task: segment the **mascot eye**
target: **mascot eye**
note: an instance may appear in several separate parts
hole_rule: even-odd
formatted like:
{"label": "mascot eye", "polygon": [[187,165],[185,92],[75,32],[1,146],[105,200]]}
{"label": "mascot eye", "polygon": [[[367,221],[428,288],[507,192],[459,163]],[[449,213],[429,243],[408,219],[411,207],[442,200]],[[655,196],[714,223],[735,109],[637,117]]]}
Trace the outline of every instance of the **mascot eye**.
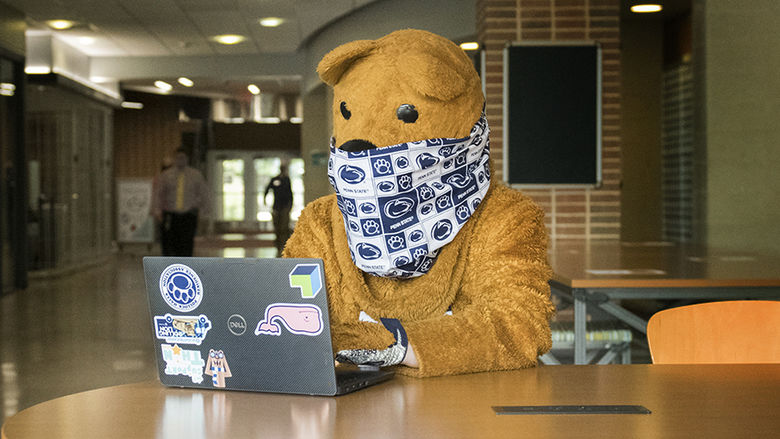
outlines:
{"label": "mascot eye", "polygon": [[346,120],[350,119],[351,115],[351,113],[347,108],[346,104],[343,100],[340,104],[340,110],[341,114],[345,120]]}
{"label": "mascot eye", "polygon": [[397,118],[405,123],[413,123],[417,120],[418,116],[418,112],[413,105],[409,104],[403,104],[398,107],[396,112]]}

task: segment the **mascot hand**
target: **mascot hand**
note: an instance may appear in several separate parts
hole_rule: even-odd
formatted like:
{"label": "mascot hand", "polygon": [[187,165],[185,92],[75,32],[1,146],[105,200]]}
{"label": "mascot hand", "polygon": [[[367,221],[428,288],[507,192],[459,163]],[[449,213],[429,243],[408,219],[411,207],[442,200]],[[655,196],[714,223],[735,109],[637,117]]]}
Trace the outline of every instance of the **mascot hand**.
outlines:
{"label": "mascot hand", "polygon": [[366,365],[383,367],[396,365],[401,363],[404,359],[409,345],[406,333],[399,320],[382,318],[381,323],[395,336],[395,342],[387,348],[382,350],[368,349],[355,349],[339,351],[336,356],[336,361],[360,365]]}

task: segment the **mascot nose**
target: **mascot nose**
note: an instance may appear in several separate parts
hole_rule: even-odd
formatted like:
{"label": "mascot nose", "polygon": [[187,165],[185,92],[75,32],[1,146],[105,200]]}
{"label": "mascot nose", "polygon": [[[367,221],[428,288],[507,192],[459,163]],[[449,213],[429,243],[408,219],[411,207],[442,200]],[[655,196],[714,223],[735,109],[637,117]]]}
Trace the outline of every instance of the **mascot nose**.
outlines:
{"label": "mascot nose", "polygon": [[376,148],[376,145],[368,141],[358,139],[354,139],[346,142],[341,145],[339,149],[349,152],[357,152]]}

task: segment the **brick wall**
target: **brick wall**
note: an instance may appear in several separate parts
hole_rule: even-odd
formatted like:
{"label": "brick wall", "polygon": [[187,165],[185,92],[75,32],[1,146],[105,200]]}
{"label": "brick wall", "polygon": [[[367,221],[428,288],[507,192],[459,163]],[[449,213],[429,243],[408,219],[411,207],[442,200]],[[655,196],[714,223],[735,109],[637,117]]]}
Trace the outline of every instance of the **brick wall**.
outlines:
{"label": "brick wall", "polygon": [[494,161],[495,176],[500,179],[503,162],[502,148],[503,74],[503,49],[507,41],[552,40],[593,40],[600,43],[602,51],[602,173],[603,185],[599,188],[570,188],[520,189],[533,198],[546,212],[546,223],[552,239],[582,238],[603,239],[618,239],[620,235],[620,181],[621,177],[620,148],[620,0],[476,0],[478,38],[486,52],[486,65],[483,73],[486,83],[487,112],[491,127],[491,151]]}

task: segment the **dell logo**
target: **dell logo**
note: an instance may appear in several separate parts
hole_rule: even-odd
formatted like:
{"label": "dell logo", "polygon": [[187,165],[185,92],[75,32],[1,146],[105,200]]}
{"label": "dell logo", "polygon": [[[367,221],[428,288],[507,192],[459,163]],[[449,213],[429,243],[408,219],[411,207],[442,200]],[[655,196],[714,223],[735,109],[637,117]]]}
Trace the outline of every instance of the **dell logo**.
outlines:
{"label": "dell logo", "polygon": [[247,327],[245,319],[240,315],[234,314],[229,317],[228,323],[228,328],[233,335],[239,336],[243,335]]}

